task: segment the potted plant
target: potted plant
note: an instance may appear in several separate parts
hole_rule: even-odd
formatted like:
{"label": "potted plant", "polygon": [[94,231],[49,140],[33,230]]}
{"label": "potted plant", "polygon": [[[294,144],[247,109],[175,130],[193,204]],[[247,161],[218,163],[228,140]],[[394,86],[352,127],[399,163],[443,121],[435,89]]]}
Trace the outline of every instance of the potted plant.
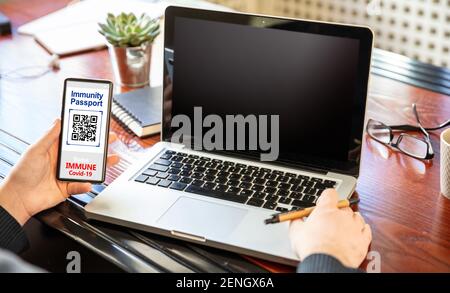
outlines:
{"label": "potted plant", "polygon": [[140,87],[149,84],[151,54],[153,42],[160,32],[159,20],[150,18],[148,15],[144,14],[137,18],[133,13],[122,13],[116,16],[108,12],[106,23],[99,23],[100,28],[99,32],[106,38],[113,68],[114,74],[117,81],[123,86],[136,87]]}

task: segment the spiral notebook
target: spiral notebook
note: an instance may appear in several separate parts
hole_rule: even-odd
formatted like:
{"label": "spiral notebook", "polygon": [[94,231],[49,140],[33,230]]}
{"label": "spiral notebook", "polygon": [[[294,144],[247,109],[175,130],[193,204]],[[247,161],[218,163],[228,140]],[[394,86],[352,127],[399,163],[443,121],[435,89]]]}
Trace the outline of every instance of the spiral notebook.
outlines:
{"label": "spiral notebook", "polygon": [[162,86],[158,87],[147,87],[122,94],[118,94],[113,97],[113,102],[111,108],[112,115],[122,125],[130,130],[139,137],[149,136],[161,132],[161,124],[162,110],[161,106],[162,94]]}

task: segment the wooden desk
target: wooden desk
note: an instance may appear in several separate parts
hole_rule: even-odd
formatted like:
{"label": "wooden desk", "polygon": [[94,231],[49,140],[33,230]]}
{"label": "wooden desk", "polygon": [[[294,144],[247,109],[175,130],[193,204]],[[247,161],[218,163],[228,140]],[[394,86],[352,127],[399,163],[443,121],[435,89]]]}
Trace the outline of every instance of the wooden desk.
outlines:
{"label": "wooden desk", "polygon": [[[383,272],[425,272],[450,271],[450,201],[439,195],[439,131],[432,134],[432,142],[436,155],[432,163],[425,163],[396,153],[365,137],[364,142],[360,176],[357,188],[357,192],[361,199],[359,209],[373,230],[373,241],[370,249],[381,254],[381,268]],[[20,81],[0,80],[0,128],[10,132],[27,141],[32,142],[36,140],[59,114],[61,102],[62,82],[65,77],[78,76],[113,79],[110,62],[106,49],[63,58],[61,62],[61,70],[50,73],[40,78]],[[389,123],[414,123],[411,107],[411,103],[417,103],[419,111],[425,125],[434,125],[450,117],[450,97],[385,78],[372,75],[367,108],[367,117],[377,119]],[[0,70],[4,70],[27,65],[44,63],[50,56],[32,38],[15,34],[0,38]],[[64,6],[68,1],[11,0],[0,4],[0,10],[12,19],[15,31],[17,26]],[[158,136],[142,140],[136,139],[113,121],[112,130],[118,132],[120,139],[133,148],[147,148],[159,140]]]}

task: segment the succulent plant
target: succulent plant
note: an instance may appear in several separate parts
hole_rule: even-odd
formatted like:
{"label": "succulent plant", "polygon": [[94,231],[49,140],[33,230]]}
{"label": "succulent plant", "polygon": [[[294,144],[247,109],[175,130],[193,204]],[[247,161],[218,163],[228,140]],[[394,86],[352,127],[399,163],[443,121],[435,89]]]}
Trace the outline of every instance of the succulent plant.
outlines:
{"label": "succulent plant", "polygon": [[99,32],[105,37],[110,44],[116,47],[132,47],[139,46],[144,43],[148,42],[152,43],[159,34],[160,32],[159,20],[150,18],[149,16],[144,13],[138,18],[133,13],[125,14],[127,13],[122,13],[116,16],[110,13],[107,14],[106,23],[99,23],[100,28]]}

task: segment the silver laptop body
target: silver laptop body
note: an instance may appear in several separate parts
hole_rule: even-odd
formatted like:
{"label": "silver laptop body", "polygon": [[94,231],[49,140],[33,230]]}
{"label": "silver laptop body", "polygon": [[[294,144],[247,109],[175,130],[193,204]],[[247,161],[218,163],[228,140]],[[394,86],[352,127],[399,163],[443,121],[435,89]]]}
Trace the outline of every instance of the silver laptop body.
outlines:
{"label": "silver laptop body", "polygon": [[[93,219],[206,245],[285,264],[294,265],[300,261],[292,249],[288,234],[289,222],[265,226],[264,221],[279,210],[290,210],[296,207],[291,204],[278,203],[276,208],[269,209],[262,206],[253,206],[243,202],[224,200],[217,196],[210,196],[159,186],[155,182],[162,179],[153,179],[156,185],[150,184],[151,174],[159,171],[148,169],[155,165],[165,167],[155,163],[162,158],[181,156],[180,165],[188,158],[203,158],[209,162],[228,162],[228,164],[241,164],[256,170],[263,168],[275,170],[277,174],[289,175],[293,178],[313,178],[321,182],[334,182],[333,186],[337,189],[340,199],[349,198],[355,190],[359,165],[359,157],[364,116],[372,40],[372,34],[367,28],[251,15],[209,11],[175,7],[169,7],[166,11],[165,37],[166,49],[166,65],[165,74],[173,79],[175,74],[174,89],[175,89],[177,69],[173,62],[173,56],[178,63],[178,55],[169,48],[177,17],[185,21],[191,19],[205,21],[219,19],[225,24],[242,20],[242,26],[248,26],[252,23],[274,23],[275,27],[279,23],[299,24],[303,31],[305,23],[317,28],[308,28],[323,33],[339,31],[343,36],[353,36],[360,41],[359,69],[358,74],[364,76],[356,81],[362,93],[356,98],[362,104],[358,106],[362,113],[358,119],[351,122],[357,124],[357,140],[360,147],[352,151],[357,153],[348,171],[341,172],[335,168],[325,168],[321,164],[314,166],[309,165],[263,162],[238,155],[221,152],[196,151],[183,144],[171,142],[167,137],[167,125],[163,123],[162,141],[156,144],[85,207],[87,217]],[[172,119],[166,108],[163,112],[163,122]],[[312,205],[317,200],[318,194],[308,199]],[[239,106],[236,106],[235,114],[239,114]],[[178,102],[175,97],[171,102],[174,104]],[[291,129],[294,136],[297,129]],[[251,18],[253,22],[243,21]],[[300,193],[298,200],[304,195]],[[161,172],[167,172],[163,167]],[[351,116],[355,113],[346,113]],[[180,60],[184,57],[180,54]]]}

